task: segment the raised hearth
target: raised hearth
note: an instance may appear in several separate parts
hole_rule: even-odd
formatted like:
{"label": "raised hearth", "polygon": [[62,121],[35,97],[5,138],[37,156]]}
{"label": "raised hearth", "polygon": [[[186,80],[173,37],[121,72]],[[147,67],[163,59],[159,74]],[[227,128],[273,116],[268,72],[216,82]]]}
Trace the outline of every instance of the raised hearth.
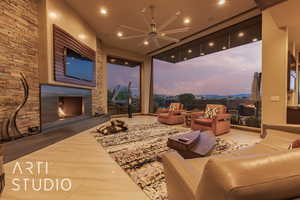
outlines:
{"label": "raised hearth", "polygon": [[42,131],[50,128],[54,128],[65,124],[75,122],[79,120],[86,119],[92,117],[92,101],[91,90],[78,88],[66,87],[50,85],[41,85],[41,127]]}

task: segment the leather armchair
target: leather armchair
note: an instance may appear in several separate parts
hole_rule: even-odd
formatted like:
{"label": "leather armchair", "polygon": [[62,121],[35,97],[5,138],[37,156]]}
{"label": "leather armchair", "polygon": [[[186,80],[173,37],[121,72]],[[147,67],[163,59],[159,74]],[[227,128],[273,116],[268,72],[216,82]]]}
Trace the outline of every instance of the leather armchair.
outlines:
{"label": "leather armchair", "polygon": [[252,200],[256,199],[263,200],[268,200],[299,199],[300,195],[300,170],[299,166],[300,158],[300,149],[287,150],[288,144],[300,136],[300,134],[295,134],[284,132],[280,132],[276,131],[271,131],[266,138],[260,143],[249,148],[223,155],[191,159],[184,159],[176,152],[170,152],[162,155],[162,160],[166,177],[168,194],[168,200],[202,200],[206,199],[213,200]]}
{"label": "leather armchair", "polygon": [[180,124],[184,123],[184,115],[182,115],[182,111],[183,105],[179,103],[171,103],[171,104],[167,113],[160,113],[158,116],[158,121],[161,123],[171,125]]}
{"label": "leather armchair", "polygon": [[[300,182],[300,170],[298,166],[300,158],[300,150],[294,150],[290,151],[287,150],[274,153],[251,155],[253,156],[243,156],[237,157],[230,155],[222,157],[220,155],[210,159],[204,159],[192,162],[186,161],[176,152],[164,154],[162,158],[164,165],[167,182],[168,200],[202,200],[206,199],[213,200],[252,200],[256,199],[263,200],[271,200],[294,199],[300,196],[300,192],[299,188]],[[197,163],[197,167],[193,166]]]}
{"label": "leather armchair", "polygon": [[192,116],[192,123],[191,128],[194,130],[199,130],[201,131],[208,130],[212,131],[215,135],[220,135],[226,133],[230,131],[231,123],[230,124],[231,114],[226,114],[227,108],[223,105],[218,105],[208,104],[206,109],[217,108],[218,112],[216,116],[211,119],[205,118],[204,119],[205,112],[201,112],[195,113]]}

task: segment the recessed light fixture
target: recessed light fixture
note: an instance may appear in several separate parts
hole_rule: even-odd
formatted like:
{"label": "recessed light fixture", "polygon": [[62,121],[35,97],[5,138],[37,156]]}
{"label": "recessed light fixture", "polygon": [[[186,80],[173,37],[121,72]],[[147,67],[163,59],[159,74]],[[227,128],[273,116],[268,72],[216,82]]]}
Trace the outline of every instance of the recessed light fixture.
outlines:
{"label": "recessed light fixture", "polygon": [[199,54],[202,56],[203,56],[206,54],[204,53]]}
{"label": "recessed light fixture", "polygon": [[222,49],[225,50],[228,48],[225,46],[223,46]]}
{"label": "recessed light fixture", "polygon": [[188,53],[192,53],[192,50],[190,49],[189,48]]}
{"label": "recessed light fixture", "polygon": [[144,45],[149,45],[149,43],[146,39],[144,42]]}
{"label": "recessed light fixture", "polygon": [[110,59],[110,61],[114,63],[116,60],[117,59]]}
{"label": "recessed light fixture", "polygon": [[54,12],[49,12],[49,17],[53,19],[55,19],[59,16],[56,15],[58,14]]}
{"label": "recessed light fixture", "polygon": [[176,57],[173,55],[170,57],[174,59]]}
{"label": "recessed light fixture", "polygon": [[123,63],[126,65],[130,64],[126,61]]}
{"label": "recessed light fixture", "polygon": [[244,37],[245,33],[244,32],[240,32],[238,35],[238,37]]}
{"label": "recessed light fixture", "polygon": [[79,34],[78,36],[81,40],[85,40],[86,39],[86,35],[84,34]]}
{"label": "recessed light fixture", "polygon": [[252,41],[255,42],[259,40],[257,38],[253,38]]}
{"label": "recessed light fixture", "polygon": [[122,32],[118,32],[117,35],[118,37],[122,37],[123,35],[123,33]]}
{"label": "recessed light fixture", "polygon": [[187,17],[186,18],[185,17],[183,21],[184,23],[185,24],[189,24],[191,21],[191,19]]}
{"label": "recessed light fixture", "polygon": [[209,45],[211,47],[213,47],[215,45],[214,42],[209,42],[208,46]]}
{"label": "recessed light fixture", "polygon": [[108,12],[106,8],[101,8],[100,10],[100,14],[103,15],[107,15]]}
{"label": "recessed light fixture", "polygon": [[226,0],[218,0],[218,5],[224,5],[226,2]]}

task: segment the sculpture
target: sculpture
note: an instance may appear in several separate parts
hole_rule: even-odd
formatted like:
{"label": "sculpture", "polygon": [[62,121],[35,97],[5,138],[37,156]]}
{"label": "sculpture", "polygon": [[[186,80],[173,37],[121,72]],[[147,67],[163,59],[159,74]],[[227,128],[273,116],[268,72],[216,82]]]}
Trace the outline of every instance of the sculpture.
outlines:
{"label": "sculpture", "polygon": [[14,111],[10,114],[8,119],[4,119],[3,125],[2,128],[2,140],[7,140],[16,139],[22,137],[22,135],[17,126],[16,121],[17,116],[19,112],[26,103],[28,99],[29,93],[29,87],[27,82],[23,73],[20,73],[20,80],[22,84],[24,92],[24,96],[21,103],[20,103]]}
{"label": "sculpture", "polygon": [[128,117],[131,118],[132,118],[132,99],[131,84],[132,84],[130,80],[128,86]]}
{"label": "sculpture", "polygon": [[96,129],[98,133],[103,134],[101,135],[106,135],[115,134],[121,132],[126,131],[128,130],[128,126],[127,125],[124,121],[118,120],[113,120],[109,123],[111,123],[111,125],[103,125]]}

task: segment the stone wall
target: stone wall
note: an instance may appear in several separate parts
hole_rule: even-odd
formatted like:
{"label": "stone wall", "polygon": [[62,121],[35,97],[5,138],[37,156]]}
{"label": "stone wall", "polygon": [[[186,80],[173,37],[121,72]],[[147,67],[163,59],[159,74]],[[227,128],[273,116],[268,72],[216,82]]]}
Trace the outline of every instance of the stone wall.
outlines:
{"label": "stone wall", "polygon": [[92,111],[93,113],[97,112],[98,113],[105,113],[106,111],[106,101],[105,103],[106,98],[105,98],[107,94],[104,85],[105,85],[104,81],[105,81],[104,75],[105,77],[105,66],[106,60],[105,55],[103,50],[102,45],[100,40],[97,40],[96,60],[96,88],[92,90],[92,104],[93,102]]}
{"label": "stone wall", "polygon": [[[11,112],[18,106],[22,99],[23,95],[23,91],[21,83],[18,77],[20,72],[23,72],[29,84],[29,98],[26,105],[24,107],[20,112],[17,119],[17,124],[22,133],[26,133],[29,127],[40,126],[40,115],[39,72],[39,68],[38,64],[39,54],[38,50],[40,41],[39,38],[38,0],[0,0],[0,129],[1,131],[3,119],[8,117]],[[106,89],[104,88],[105,84],[105,57],[100,40],[97,41],[96,70],[96,76],[97,86],[92,91],[92,100],[93,104],[91,112],[106,113]]]}
{"label": "stone wall", "polygon": [[38,59],[38,8],[38,4],[36,0],[1,0],[0,3],[0,123],[12,111],[13,111],[20,102],[23,96],[23,92],[21,84],[17,76],[21,72],[23,72],[29,84],[30,89],[28,102],[20,112],[17,119],[18,126],[23,133],[27,132],[28,127],[39,126],[39,82]]}

